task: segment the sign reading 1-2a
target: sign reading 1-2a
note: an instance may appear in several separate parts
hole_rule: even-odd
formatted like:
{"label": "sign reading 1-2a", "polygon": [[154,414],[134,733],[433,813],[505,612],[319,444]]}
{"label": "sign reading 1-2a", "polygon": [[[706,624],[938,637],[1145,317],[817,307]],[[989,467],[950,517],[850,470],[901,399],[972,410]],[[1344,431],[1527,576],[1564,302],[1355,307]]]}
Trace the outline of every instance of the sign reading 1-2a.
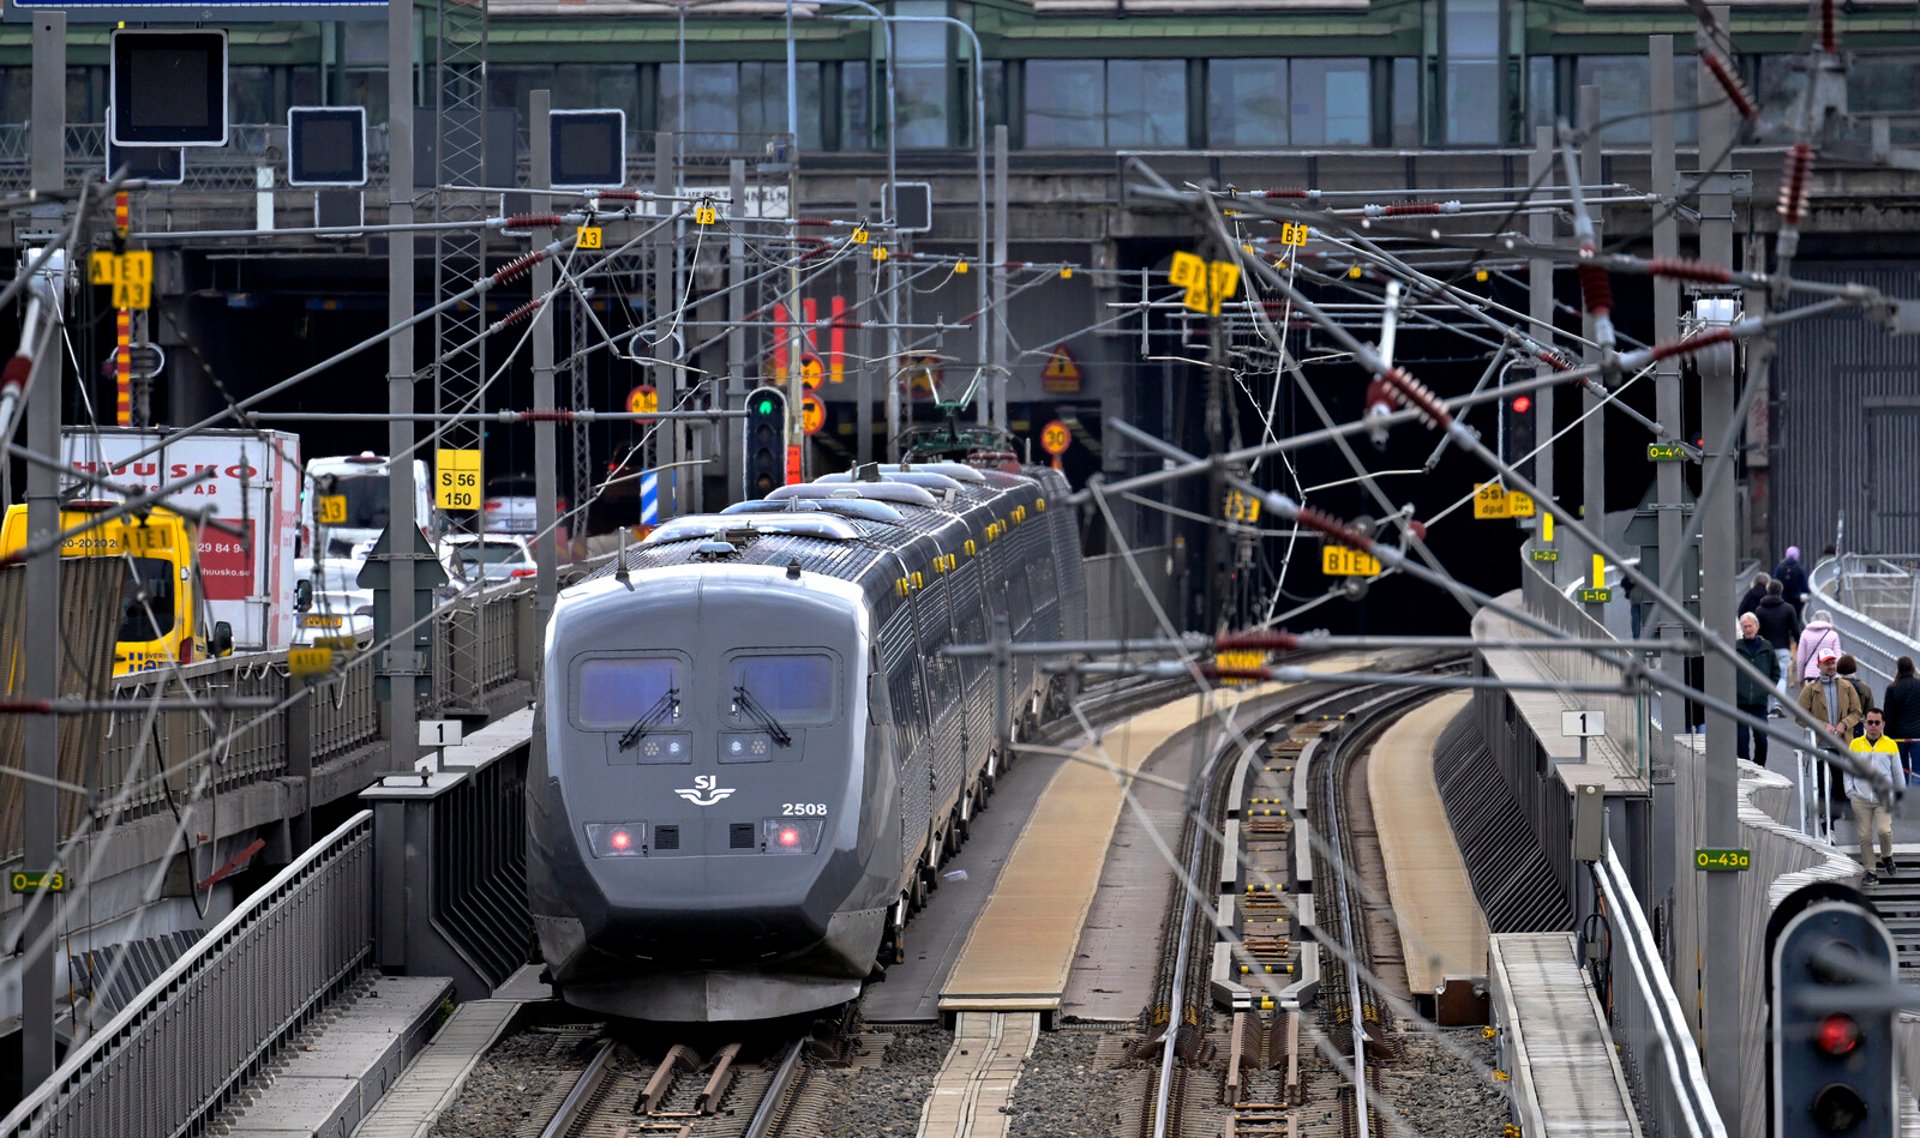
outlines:
{"label": "sign reading 1-2a", "polygon": [[461,450],[439,449],[436,454],[436,503],[439,508],[453,510],[474,510],[480,507],[480,486],[481,452],[477,450]]}

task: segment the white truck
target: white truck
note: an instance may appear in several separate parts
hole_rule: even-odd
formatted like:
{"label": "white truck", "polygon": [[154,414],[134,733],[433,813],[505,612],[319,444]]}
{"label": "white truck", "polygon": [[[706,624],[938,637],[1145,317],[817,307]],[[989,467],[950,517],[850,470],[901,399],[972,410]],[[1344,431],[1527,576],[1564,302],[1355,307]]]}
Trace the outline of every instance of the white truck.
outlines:
{"label": "white truck", "polygon": [[[213,516],[245,529],[245,541],[211,528],[202,530],[199,557],[210,620],[230,623],[236,652],[281,649],[292,643],[295,545],[300,523],[301,462],[298,437],[285,432],[214,428],[176,437],[165,429],[73,428],[63,432],[62,457],[72,468],[108,477],[119,484],[153,490],[206,469],[212,476],[168,496],[161,504],[194,509],[213,507]],[[64,490],[79,498],[98,498],[102,493],[75,478]]]}
{"label": "white truck", "polygon": [[[389,462],[386,456],[364,451],[358,455],[314,457],[306,465],[301,520],[301,551],[295,566],[296,579],[306,584],[297,594],[294,636],[296,644],[336,643],[344,640],[362,646],[371,642],[373,627],[373,592],[360,587],[357,580],[369,550],[389,524]],[[424,533],[437,534],[441,523],[429,500],[429,483],[425,462],[412,460],[414,516]],[[323,495],[339,497],[344,517],[330,523],[316,517],[316,504]]]}

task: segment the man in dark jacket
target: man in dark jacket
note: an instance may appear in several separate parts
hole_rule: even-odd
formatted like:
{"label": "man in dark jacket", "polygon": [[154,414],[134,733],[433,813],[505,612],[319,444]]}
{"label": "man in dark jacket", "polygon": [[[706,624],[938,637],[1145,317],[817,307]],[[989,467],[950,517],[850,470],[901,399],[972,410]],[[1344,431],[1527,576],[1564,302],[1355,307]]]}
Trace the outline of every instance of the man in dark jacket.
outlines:
{"label": "man in dark jacket", "polygon": [[1795,609],[1797,614],[1803,619],[1805,599],[1810,587],[1807,575],[1799,559],[1799,547],[1789,545],[1785,557],[1772,573],[1773,578],[1781,584],[1784,597]]}
{"label": "man in dark jacket", "polygon": [[[1778,675],[1785,680],[1801,630],[1801,623],[1795,607],[1785,599],[1782,583],[1776,578],[1766,586],[1766,595],[1752,611],[1757,619],[1760,635],[1772,645],[1778,658]],[[1785,693],[1788,689],[1783,685],[1780,690]]]}
{"label": "man in dark jacket", "polygon": [[[1737,677],[1736,704],[1743,716],[1749,715],[1763,721],[1768,717],[1768,700],[1775,692],[1780,676],[1778,657],[1770,643],[1759,635],[1759,622],[1752,612],[1743,612],[1739,619],[1741,638],[1735,643],[1738,655],[1769,678],[1769,683],[1763,685],[1742,672]],[[1739,759],[1749,758],[1749,736],[1753,737],[1752,761],[1764,767],[1767,763],[1769,740],[1764,733],[1751,730],[1744,718],[1737,722],[1736,753]]]}
{"label": "man in dark jacket", "polygon": [[1742,614],[1753,612],[1766,594],[1766,587],[1771,579],[1766,573],[1759,573],[1754,578],[1750,587],[1742,598],[1735,611]]}
{"label": "man in dark jacket", "polygon": [[1915,660],[1903,655],[1897,659],[1895,677],[1887,689],[1884,704],[1887,735],[1895,740],[1900,752],[1901,762],[1907,781],[1911,784],[1914,776],[1915,748],[1920,738],[1920,676],[1916,676]]}
{"label": "man in dark jacket", "polygon": [[[1878,706],[1873,699],[1871,688],[1859,674],[1858,660],[1850,653],[1842,653],[1837,665],[1837,673],[1843,681],[1853,685],[1864,709]],[[1864,730],[1864,726],[1855,728],[1856,737]]]}

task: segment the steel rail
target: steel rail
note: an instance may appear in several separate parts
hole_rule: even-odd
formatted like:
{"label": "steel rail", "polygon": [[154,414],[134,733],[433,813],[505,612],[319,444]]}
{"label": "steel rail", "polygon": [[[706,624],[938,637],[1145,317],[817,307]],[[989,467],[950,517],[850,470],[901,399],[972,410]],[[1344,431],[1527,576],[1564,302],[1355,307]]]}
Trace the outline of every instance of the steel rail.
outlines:
{"label": "steel rail", "polygon": [[540,1138],[568,1138],[580,1122],[605,1079],[617,1042],[610,1038],[603,1042],[600,1048],[561,1103],[553,1117],[540,1133]]}

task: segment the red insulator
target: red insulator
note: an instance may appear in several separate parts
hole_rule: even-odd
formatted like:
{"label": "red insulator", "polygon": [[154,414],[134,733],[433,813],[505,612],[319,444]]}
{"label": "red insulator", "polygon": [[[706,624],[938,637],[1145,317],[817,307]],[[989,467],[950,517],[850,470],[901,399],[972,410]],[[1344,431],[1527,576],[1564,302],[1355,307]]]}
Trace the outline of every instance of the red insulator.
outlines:
{"label": "red insulator", "polygon": [[1434,202],[1407,202],[1386,205],[1382,210],[1383,216],[1428,215],[1440,214],[1442,210],[1440,203]]}
{"label": "red insulator", "polygon": [[558,228],[564,225],[565,219],[562,215],[555,213],[542,214],[510,215],[505,218],[505,229],[522,230],[537,228]]}
{"label": "red insulator", "polygon": [[1578,266],[1577,271],[1586,312],[1597,318],[1609,315],[1613,304],[1609,277],[1604,269],[1592,263],[1583,263]]}
{"label": "red insulator", "polygon": [[493,285],[503,284],[527,273],[536,265],[546,258],[546,252],[535,250],[514,259],[495,272],[489,279]]}
{"label": "red insulator", "polygon": [[1656,258],[1647,263],[1651,275],[1705,283],[1729,283],[1733,277],[1731,271],[1724,267],[1695,260],[1675,258]]}
{"label": "red insulator", "polygon": [[1536,358],[1560,371],[1571,371],[1576,365],[1570,358],[1551,350],[1541,350]]}
{"label": "red insulator", "polygon": [[1398,401],[1412,408],[1426,425],[1432,428],[1442,428],[1451,424],[1452,417],[1432,391],[1396,366],[1385,372],[1378,378],[1392,388]]}
{"label": "red insulator", "polygon": [[1293,188],[1270,188],[1262,192],[1268,199],[1292,199],[1301,200],[1308,199],[1311,195],[1310,190]]}
{"label": "red insulator", "polygon": [[543,302],[539,300],[534,300],[523,304],[509,313],[494,324],[495,329],[510,326],[525,319],[540,308]]}
{"label": "red insulator", "polygon": [[1804,215],[1807,195],[1807,183],[1813,160],[1813,150],[1807,142],[1795,142],[1789,153],[1779,199],[1779,211],[1786,225],[1797,226]]}
{"label": "red insulator", "polygon": [[9,359],[0,372],[0,389],[17,389],[24,386],[30,376],[32,365],[32,359],[24,354],[16,354]]}
{"label": "red insulator", "polygon": [[1375,546],[1372,539],[1349,525],[1316,508],[1303,506],[1298,510],[1297,522],[1315,530],[1337,543],[1365,552],[1371,552]]}
{"label": "red insulator", "polygon": [[1222,633],[1215,638],[1216,648],[1222,650],[1254,649],[1276,651],[1290,651],[1298,648],[1298,637],[1283,629]]}
{"label": "red insulator", "polygon": [[602,190],[595,192],[594,196],[601,200],[626,201],[640,201],[642,194],[638,191],[616,190]]}
{"label": "red insulator", "polygon": [[1427,539],[1428,527],[1425,522],[1418,520],[1409,520],[1408,525],[1409,530],[1414,540],[1424,543]]}
{"label": "red insulator", "polygon": [[1706,330],[1679,340],[1656,345],[1651,350],[1651,358],[1656,361],[1679,355],[1685,355],[1715,344],[1731,342],[1734,338],[1731,328],[1722,327]]}
{"label": "red insulator", "polygon": [[1830,55],[1837,54],[1837,40],[1835,7],[1834,0],[1822,0],[1821,9],[1821,46],[1823,52]]}
{"label": "red insulator", "polygon": [[1744,83],[1716,51],[1704,50],[1700,53],[1703,63],[1721,86],[1734,106],[1743,118],[1750,120],[1758,117],[1758,107]]}
{"label": "red insulator", "polygon": [[1224,667],[1210,663],[1203,663],[1198,665],[1199,670],[1204,678],[1216,680],[1241,680],[1262,681],[1272,678],[1270,670],[1262,667],[1247,668],[1241,667]]}

